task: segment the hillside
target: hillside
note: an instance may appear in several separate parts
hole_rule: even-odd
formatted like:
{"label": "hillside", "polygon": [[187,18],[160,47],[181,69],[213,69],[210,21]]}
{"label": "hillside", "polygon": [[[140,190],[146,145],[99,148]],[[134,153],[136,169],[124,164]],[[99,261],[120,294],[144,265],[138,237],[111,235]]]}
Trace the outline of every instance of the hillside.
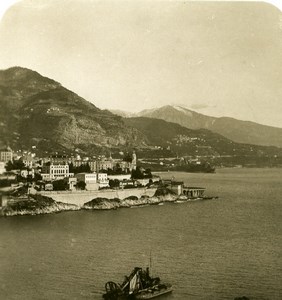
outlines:
{"label": "hillside", "polygon": [[90,153],[102,148],[120,148],[146,145],[145,138],[136,130],[125,125],[121,117],[115,115],[108,111],[99,109],[89,102],[65,88],[59,83],[51,79],[42,76],[37,72],[27,69],[19,67],[14,67],[7,70],[0,71],[0,103],[1,107],[0,116],[0,141],[2,145],[9,145],[13,148],[18,149],[30,149],[33,145],[42,151],[72,151],[77,148]]}
{"label": "hillside", "polygon": [[[121,150],[136,148],[139,156],[154,157],[197,156],[213,158],[232,157],[232,164],[237,162],[233,157],[242,157],[250,162],[250,157],[257,159],[262,157],[267,158],[282,157],[282,148],[255,146],[247,144],[239,144],[207,129],[190,129],[177,124],[158,119],[140,117],[130,118],[123,118],[105,110],[101,110],[91,103],[65,88],[59,83],[51,79],[42,76],[38,73],[25,68],[15,67],[0,72],[0,144],[9,146],[16,149],[30,150],[32,147],[37,154],[45,154],[57,152],[71,153],[76,150],[89,155],[103,153],[117,153]],[[189,111],[184,113],[189,116]]]}
{"label": "hillside", "polygon": [[144,110],[134,116],[147,117],[161,119],[169,122],[173,122],[185,127],[192,129],[197,129],[204,128],[220,134],[227,138],[239,143],[245,143],[257,145],[273,146],[282,147],[282,128],[278,128],[259,124],[252,122],[239,120],[227,117],[217,118],[203,115],[179,106],[172,106],[168,105],[163,107],[149,110]]}
{"label": "hillside", "polygon": [[266,162],[266,165],[273,164],[277,165],[281,163],[282,152],[281,148],[238,143],[232,141],[218,134],[205,129],[192,130],[175,123],[166,122],[164,120],[140,117],[128,118],[124,120],[126,124],[137,129],[146,136],[149,144],[159,146],[164,149],[168,149],[179,156],[196,156],[217,159],[217,164],[221,161],[229,161],[231,165],[250,163],[257,164],[262,161]]}

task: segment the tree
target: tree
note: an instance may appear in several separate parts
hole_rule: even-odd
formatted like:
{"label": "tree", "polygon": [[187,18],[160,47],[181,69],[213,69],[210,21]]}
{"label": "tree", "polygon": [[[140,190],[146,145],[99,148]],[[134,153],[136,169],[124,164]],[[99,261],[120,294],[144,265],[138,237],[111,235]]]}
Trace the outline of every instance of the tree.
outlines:
{"label": "tree", "polygon": [[42,178],[41,174],[37,173],[35,173],[34,176],[34,180],[35,182],[43,180],[42,179]]}
{"label": "tree", "polygon": [[76,187],[82,190],[85,190],[86,184],[84,181],[79,181],[76,185]]}
{"label": "tree", "polygon": [[144,172],[144,177],[147,178],[152,178],[152,176],[151,169],[147,168]]}
{"label": "tree", "polygon": [[25,165],[21,159],[17,160],[15,160],[14,163],[15,169],[17,169],[21,170],[26,167],[25,166]]}
{"label": "tree", "polygon": [[25,166],[25,165],[21,159],[18,160],[10,161],[9,160],[5,167],[6,169],[6,171],[17,170],[21,170],[26,167]]}
{"label": "tree", "polygon": [[113,181],[112,178],[109,182],[109,186],[112,188],[121,186],[120,185],[120,183],[118,179],[114,179]]}
{"label": "tree", "polygon": [[72,173],[87,173],[91,172],[91,169],[89,163],[83,164],[79,165],[81,166],[75,167],[72,162],[71,164],[70,162],[69,167],[69,172]]}
{"label": "tree", "polygon": [[117,163],[115,167],[115,171],[114,169],[115,173],[116,174],[122,174],[123,172],[123,171],[119,163]]}
{"label": "tree", "polygon": [[91,173],[91,169],[89,163],[86,164],[81,166],[83,166],[83,172],[89,173],[90,171]]}
{"label": "tree", "polygon": [[127,152],[124,157],[123,160],[124,161],[128,162],[132,162],[132,156]]}
{"label": "tree", "polygon": [[8,161],[5,167],[6,171],[10,171],[14,169],[14,166],[12,162],[10,161]]}
{"label": "tree", "polygon": [[62,190],[66,190],[68,188],[67,184],[65,180],[61,179],[62,180],[53,181],[53,190],[58,191]]}
{"label": "tree", "polygon": [[144,176],[143,172],[142,172],[140,167],[137,167],[136,170],[132,170],[131,178],[134,179],[143,179],[144,177]]}
{"label": "tree", "polygon": [[69,172],[71,173],[75,173],[75,168],[72,162],[69,164]]}

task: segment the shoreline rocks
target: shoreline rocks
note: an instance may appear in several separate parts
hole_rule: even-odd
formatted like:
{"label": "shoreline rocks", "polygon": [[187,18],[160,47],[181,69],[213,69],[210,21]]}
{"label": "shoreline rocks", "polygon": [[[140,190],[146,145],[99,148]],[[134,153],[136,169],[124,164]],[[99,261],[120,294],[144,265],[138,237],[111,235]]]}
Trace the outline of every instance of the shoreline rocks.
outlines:
{"label": "shoreline rocks", "polygon": [[53,199],[45,196],[37,195],[32,195],[28,198],[13,198],[6,206],[1,208],[0,214],[1,216],[10,217],[8,216],[37,215],[55,213],[66,211],[80,210],[79,206],[54,201]]}
{"label": "shoreline rocks", "polygon": [[139,199],[135,196],[131,196],[125,199],[121,200],[117,198],[111,199],[103,198],[99,197],[92,200],[86,203],[82,206],[77,205],[73,204],[68,204],[60,202],[57,202],[51,198],[46,196],[36,194],[24,199],[19,198],[15,198],[10,201],[7,205],[0,210],[0,216],[7,216],[38,215],[54,213],[57,213],[65,211],[92,210],[113,210],[121,208],[142,207],[140,206],[155,205],[162,204],[166,202],[170,202],[177,203],[181,199],[185,202],[193,199],[184,199],[173,194],[167,193],[162,193],[154,196],[153,197],[143,196]]}

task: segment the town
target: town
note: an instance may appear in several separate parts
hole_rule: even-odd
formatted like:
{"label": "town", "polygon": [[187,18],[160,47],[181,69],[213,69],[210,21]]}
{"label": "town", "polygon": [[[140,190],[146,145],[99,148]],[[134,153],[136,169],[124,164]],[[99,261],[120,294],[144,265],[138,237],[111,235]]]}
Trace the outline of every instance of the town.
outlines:
{"label": "town", "polygon": [[53,155],[43,158],[36,157],[35,154],[27,151],[20,153],[21,151],[13,152],[9,146],[0,150],[0,175],[2,180],[7,179],[2,185],[12,183],[14,186],[17,181],[19,184],[28,183],[38,190],[73,190],[77,189],[82,190],[97,190],[105,188],[131,187],[139,185],[144,185],[159,180],[159,177],[152,175],[150,170],[137,167],[137,158],[134,150],[131,156],[125,155],[120,159],[114,159],[111,157],[99,156],[94,159],[78,155],[70,157],[66,155]]}
{"label": "town", "polygon": [[[137,156],[134,150],[130,153],[121,153],[121,158],[115,158],[103,156],[99,156],[91,159],[88,157],[60,155],[58,154],[43,158],[36,157],[34,153],[17,151],[14,152],[9,146],[0,150],[0,186],[2,193],[9,196],[12,203],[20,199],[21,201],[28,200],[31,195],[38,195],[51,198],[55,201],[73,205],[83,205],[94,199],[100,198],[109,199],[133,199],[137,200],[145,197],[150,198],[154,196],[163,196],[167,194],[175,195],[171,200],[182,199],[188,199],[203,198],[205,189],[200,187],[186,187],[183,182],[175,180],[174,177],[169,180],[162,180],[160,176],[152,173],[151,170],[138,166],[137,161]],[[2,207],[7,204],[7,197],[0,197],[6,200],[1,201]]]}

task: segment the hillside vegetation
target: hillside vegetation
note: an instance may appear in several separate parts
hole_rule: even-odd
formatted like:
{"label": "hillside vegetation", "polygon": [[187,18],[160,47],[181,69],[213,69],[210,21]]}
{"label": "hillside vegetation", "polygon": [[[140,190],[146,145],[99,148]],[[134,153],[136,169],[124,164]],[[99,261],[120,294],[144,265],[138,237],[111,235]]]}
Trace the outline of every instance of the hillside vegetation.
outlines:
{"label": "hillside vegetation", "polygon": [[36,72],[28,69],[18,67],[14,67],[0,72],[0,103],[1,107],[0,118],[0,130],[1,142],[5,145],[9,144],[13,148],[19,148],[28,149],[35,145],[38,149],[50,151],[68,151],[79,148],[88,152],[94,152],[102,148],[109,148],[146,145],[145,138],[136,130],[125,125],[121,117],[117,116],[106,110],[101,110],[91,103],[65,88],[53,80],[42,76]]}

